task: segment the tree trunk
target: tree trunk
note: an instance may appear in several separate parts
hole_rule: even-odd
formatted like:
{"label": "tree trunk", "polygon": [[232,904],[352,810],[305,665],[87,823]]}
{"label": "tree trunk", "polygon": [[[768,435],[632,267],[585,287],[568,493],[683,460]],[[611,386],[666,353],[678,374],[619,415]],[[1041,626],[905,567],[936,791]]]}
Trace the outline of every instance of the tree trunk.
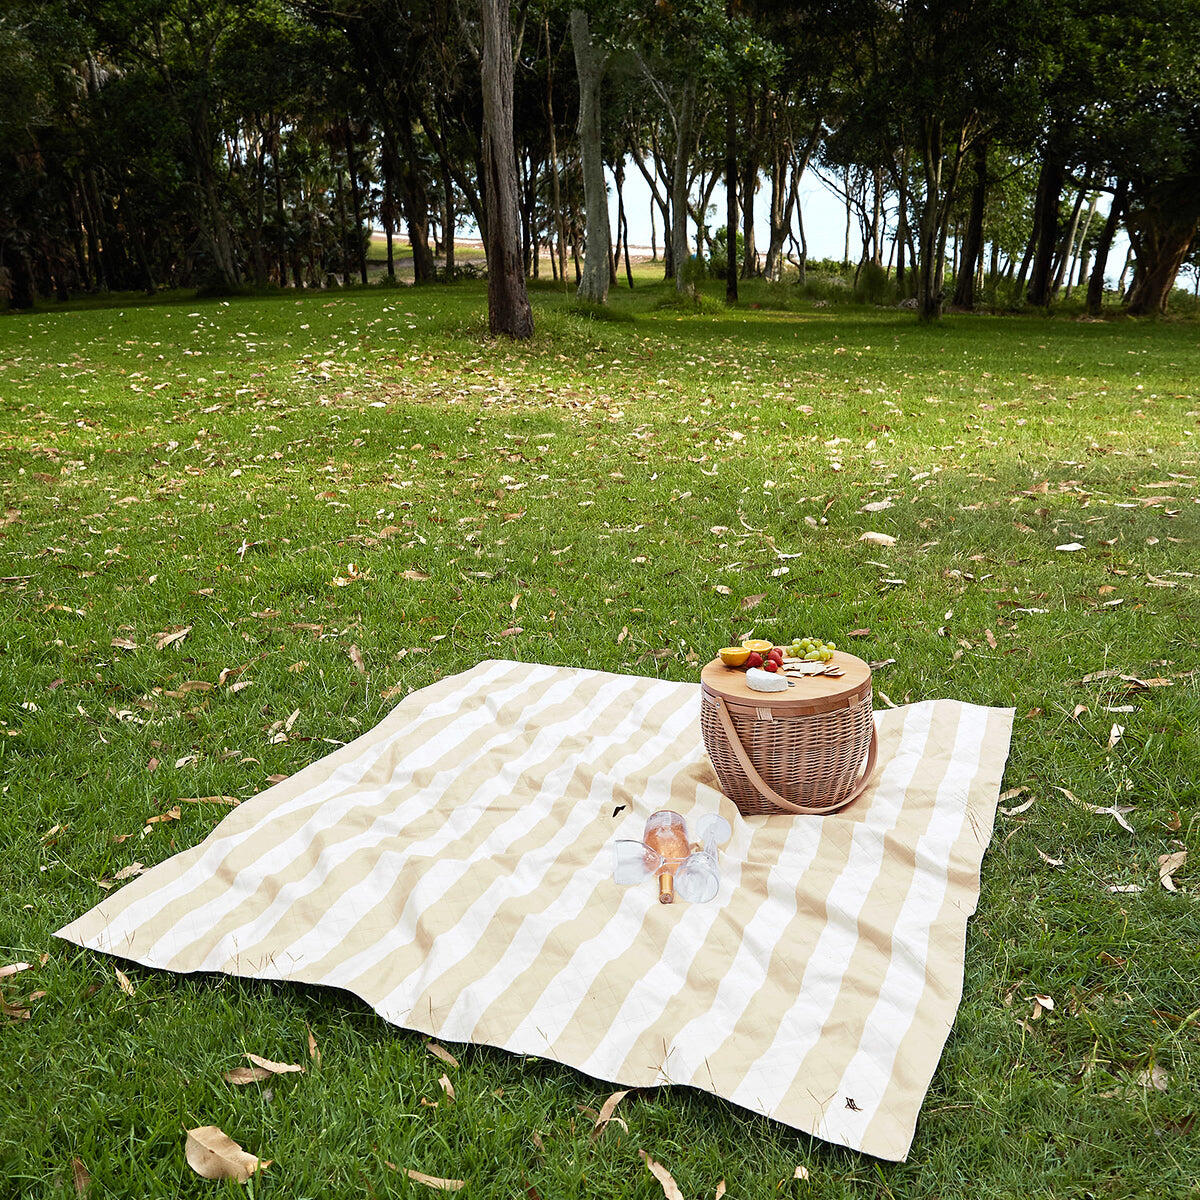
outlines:
{"label": "tree trunk", "polygon": [[1077,247],[1075,259],[1078,269],[1076,274],[1074,265],[1069,265],[1066,275],[1066,284],[1064,297],[1069,299],[1072,289],[1072,278],[1075,273],[1074,284],[1081,285],[1088,269],[1088,252],[1086,248],[1086,241],[1097,206],[1100,193],[1096,192],[1092,197],[1087,214],[1077,240]]}
{"label": "tree trunk", "polygon": [[1081,188],[1077,194],[1069,223],[1058,252],[1050,294],[1052,301],[1061,287],[1072,257],[1081,214],[1083,201],[1086,195],[1086,188]]}
{"label": "tree trunk", "polygon": [[1059,200],[1065,177],[1065,169],[1054,148],[1048,148],[1040,169],[1035,202],[1035,228],[1037,234],[1029,279],[1027,298],[1031,305],[1046,307],[1050,303],[1053,260],[1058,241],[1059,223]]}
{"label": "tree trunk", "polygon": [[755,242],[754,217],[754,199],[757,189],[759,163],[757,155],[751,147],[748,152],[743,164],[741,191],[743,246],[743,254],[740,273],[742,279],[750,279],[758,274],[758,257]]}
{"label": "tree trunk", "polygon": [[1115,189],[1111,206],[1096,247],[1096,255],[1088,285],[1087,298],[1087,310],[1090,316],[1099,316],[1102,310],[1104,290],[1104,277],[1111,248],[1124,208],[1128,191],[1128,181],[1120,178]]}
{"label": "tree trunk", "polygon": [[625,174],[623,151],[614,167],[614,175],[618,204],[618,217],[617,240],[618,249],[623,243],[626,273],[629,287],[632,291],[634,285],[630,262],[628,223],[624,205],[623,190]]}
{"label": "tree trunk", "polygon": [[983,224],[988,182],[986,140],[981,138],[973,148],[973,162],[975,175],[967,226],[959,268],[957,274],[953,301],[956,307],[970,309],[975,308],[975,285],[977,265],[981,258],[983,247]]}
{"label": "tree trunk", "polygon": [[482,154],[486,184],[489,331],[522,339],[533,337],[533,319],[521,263],[519,224],[517,205],[517,177],[513,138],[513,57],[508,0],[481,0],[483,44],[480,64],[483,100],[483,125]]}
{"label": "tree trunk", "polygon": [[1136,270],[1127,311],[1131,315],[1153,315],[1165,313],[1178,272],[1200,227],[1194,205],[1185,202],[1177,205],[1145,207],[1131,213],[1127,223],[1132,247],[1136,255]]}
{"label": "tree trunk", "polygon": [[584,268],[577,295],[580,300],[600,304],[606,303],[611,275],[611,246],[607,194],[602,153],[600,118],[600,91],[604,65],[592,40],[587,13],[581,7],[570,11],[570,28],[579,85],[579,114],[577,127],[583,178],[586,227]]}
{"label": "tree trunk", "polygon": [[928,117],[921,117],[922,161],[925,178],[925,190],[919,222],[918,281],[917,295],[919,316],[922,321],[931,321],[940,317],[942,305],[942,278],[944,270],[944,228],[939,238],[939,204],[942,191],[943,156],[943,133],[941,123]]}
{"label": "tree trunk", "polygon": [[[737,184],[737,128],[734,90],[731,86],[726,96],[725,129],[725,154],[724,175],[726,191],[726,302],[734,305],[738,300],[738,275],[736,253],[736,233],[738,221]],[[726,18],[731,19],[733,10],[733,0],[726,0]]]}
{"label": "tree trunk", "polygon": [[553,103],[552,82],[552,59],[549,22],[547,16],[544,20],[545,39],[547,58],[546,102],[549,143],[553,212],[557,241],[557,272],[553,271],[555,254],[554,246],[551,247],[552,271],[556,278],[565,281],[565,238],[560,189],[560,182]]}
{"label": "tree trunk", "polygon": [[684,84],[679,110],[672,182],[672,255],[675,265],[677,293],[695,294],[695,286],[686,267],[688,256],[687,233],[688,202],[688,166],[691,157],[697,86],[695,74],[689,74]]}

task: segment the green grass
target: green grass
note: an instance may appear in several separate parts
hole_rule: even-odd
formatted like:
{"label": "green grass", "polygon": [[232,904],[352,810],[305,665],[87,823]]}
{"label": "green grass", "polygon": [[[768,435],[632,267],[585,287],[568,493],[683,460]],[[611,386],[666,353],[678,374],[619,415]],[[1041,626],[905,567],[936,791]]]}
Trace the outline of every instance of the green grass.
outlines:
{"label": "green grass", "polygon": [[[1196,1194],[1200,969],[1196,542],[1200,344],[1195,325],[956,317],[931,330],[894,311],[772,307],[772,289],[748,288],[741,308],[673,309],[661,287],[613,293],[618,320],[592,320],[548,286],[535,291],[537,337],[525,347],[485,338],[483,285],[72,308],[0,320],[1,639],[0,963],[27,959],[36,968],[0,982],[6,1002],[29,1006],[29,1020],[0,1020],[0,1196],[73,1195],[72,1158],[89,1168],[94,1196],[227,1195],[192,1175],[183,1160],[183,1128],[213,1123],[274,1163],[247,1191],[290,1198],[431,1195],[384,1163],[470,1180],[463,1196],[651,1197],[662,1193],[636,1156],[641,1147],[672,1169],[687,1197],[710,1196],[723,1176],[731,1197],[1172,1197]],[[120,990],[111,959],[54,941],[51,932],[101,899],[98,880],[197,843],[227,810],[184,804],[181,820],[143,825],[184,796],[249,796],[373,725],[404,691],[495,656],[694,679],[697,660],[746,633],[821,633],[877,661],[877,704],[941,696],[1018,708],[1006,787],[1027,786],[1035,804],[998,822],[968,938],[965,997],[906,1165],[879,1165],[685,1088],[632,1094],[597,1144],[581,1111],[612,1089],[560,1065],[458,1046],[457,1103],[428,1109],[443,1069],[415,1035],[390,1027],[345,993],[210,977],[179,977],[127,965],[136,995]],[[245,1050],[299,1062],[312,1029],[322,1066],[269,1088],[221,1082]],[[1186,845],[1193,854],[1173,895],[1158,884],[1157,857]],[[1134,835],[1064,798],[1060,786],[1090,805],[1129,804]],[[1144,689],[1088,673],[1111,670],[1168,684]],[[1035,992],[1054,996],[1055,1011],[1028,1022]],[[156,633],[191,626],[177,647],[155,650]],[[869,529],[897,537],[889,549],[858,540]],[[1165,1091],[1143,1086],[1149,1068],[1165,1071]],[[298,709],[288,741],[270,737]]]}

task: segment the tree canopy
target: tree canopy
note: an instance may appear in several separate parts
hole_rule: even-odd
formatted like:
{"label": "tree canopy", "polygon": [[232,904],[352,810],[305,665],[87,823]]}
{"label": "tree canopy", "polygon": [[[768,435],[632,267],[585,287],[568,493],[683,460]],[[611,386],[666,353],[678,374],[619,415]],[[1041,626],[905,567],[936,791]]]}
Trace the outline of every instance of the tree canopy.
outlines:
{"label": "tree canopy", "polygon": [[[844,198],[849,264],[882,278],[926,319],[979,303],[984,280],[1006,280],[1009,296],[1045,308],[1073,286],[1086,287],[1090,308],[1100,311],[1114,237],[1127,231],[1133,260],[1122,298],[1131,313],[1163,312],[1200,226],[1200,0],[959,0],[832,0],[817,6],[766,0],[634,0],[524,3],[510,9],[478,0],[15,0],[0,13],[0,300],[17,307],[108,289],[319,287],[367,282],[371,230],[386,238],[386,278],[395,279],[398,241],[418,285],[456,277],[475,268],[455,252],[456,233],[469,222],[483,239],[494,293],[502,256],[507,304],[520,308],[517,280],[546,272],[599,303],[624,267],[632,287],[623,181],[634,172],[647,184],[666,276],[687,292],[708,263],[728,276],[733,299],[737,274],[804,280],[809,258],[799,180],[814,169]],[[725,184],[727,207],[718,219],[712,197]],[[755,240],[755,212],[769,231],[765,247]],[[609,187],[616,187],[617,221],[609,219]],[[493,166],[512,159],[512,181]]]}

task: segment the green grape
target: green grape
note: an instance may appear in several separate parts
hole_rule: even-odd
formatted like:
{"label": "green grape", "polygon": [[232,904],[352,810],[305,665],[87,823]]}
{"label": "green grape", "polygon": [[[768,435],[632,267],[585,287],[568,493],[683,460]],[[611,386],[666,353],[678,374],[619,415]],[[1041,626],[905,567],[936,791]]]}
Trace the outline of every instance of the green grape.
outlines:
{"label": "green grape", "polygon": [[818,651],[814,650],[809,650],[804,656],[805,661],[818,661],[820,656]]}

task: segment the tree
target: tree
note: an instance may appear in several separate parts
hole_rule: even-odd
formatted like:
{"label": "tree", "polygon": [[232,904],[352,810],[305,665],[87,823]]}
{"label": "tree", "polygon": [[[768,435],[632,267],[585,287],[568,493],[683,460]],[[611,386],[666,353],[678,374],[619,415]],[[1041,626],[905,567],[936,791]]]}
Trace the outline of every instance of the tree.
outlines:
{"label": "tree", "polygon": [[526,288],[521,250],[517,190],[517,174],[513,138],[513,55],[508,0],[481,0],[482,28],[481,74],[484,115],[482,145],[483,178],[487,216],[485,243],[488,268],[488,312],[490,332],[522,340],[533,336],[533,319]]}
{"label": "tree", "polygon": [[608,54],[601,54],[593,42],[587,13],[582,8],[573,8],[570,14],[570,28],[579,84],[579,112],[578,131],[583,173],[586,222],[585,258],[582,276],[577,292],[580,299],[603,304],[607,299],[611,269],[610,262],[611,252],[607,188],[605,181],[600,122],[600,89]]}

